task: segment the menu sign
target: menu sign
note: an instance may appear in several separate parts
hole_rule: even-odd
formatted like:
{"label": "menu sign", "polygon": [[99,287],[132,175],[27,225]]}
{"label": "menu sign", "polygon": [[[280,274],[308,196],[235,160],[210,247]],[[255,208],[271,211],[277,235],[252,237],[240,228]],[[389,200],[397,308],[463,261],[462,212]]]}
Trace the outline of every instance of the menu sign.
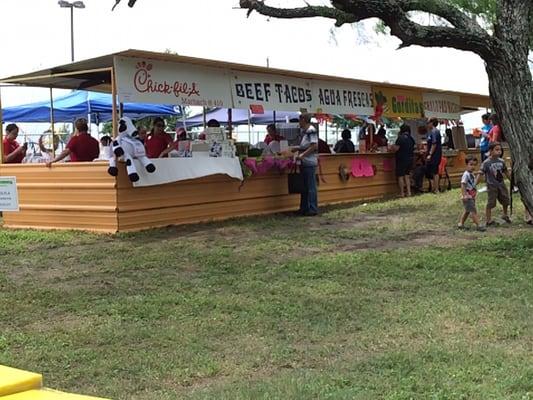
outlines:
{"label": "menu sign", "polygon": [[304,109],[312,109],[312,103],[313,97],[310,80],[295,79],[289,79],[283,76],[248,73],[237,71],[231,71],[231,89],[234,108],[243,109],[247,109],[251,106],[261,105],[268,110],[293,111]]}
{"label": "menu sign", "polygon": [[359,85],[350,83],[333,82],[313,80],[313,111],[321,113],[342,114],[353,114],[366,116],[373,115],[373,94],[370,86]]}
{"label": "menu sign", "polygon": [[18,192],[17,190],[16,177],[0,177],[0,211],[19,211]]}
{"label": "menu sign", "polygon": [[455,120],[459,120],[461,111],[460,98],[459,96],[439,93],[424,93],[423,97],[424,111],[425,116],[429,118],[437,118]]}

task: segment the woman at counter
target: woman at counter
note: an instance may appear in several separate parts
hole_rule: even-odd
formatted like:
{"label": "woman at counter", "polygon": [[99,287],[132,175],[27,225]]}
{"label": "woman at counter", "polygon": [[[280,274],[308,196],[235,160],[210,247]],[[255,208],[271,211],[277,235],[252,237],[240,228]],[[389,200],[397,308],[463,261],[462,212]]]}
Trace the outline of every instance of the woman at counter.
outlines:
{"label": "woman at counter", "polygon": [[355,147],[352,141],[351,140],[351,131],[348,129],[344,129],[341,134],[342,139],[338,141],[335,145],[334,150],[335,153],[354,153],[355,151]]}
{"label": "woman at counter", "polygon": [[275,124],[270,124],[266,126],[267,134],[265,137],[264,141],[267,145],[274,141],[279,141],[286,139],[278,133]]}
{"label": "woman at counter", "polygon": [[399,134],[395,144],[391,146],[391,150],[395,152],[395,159],[396,163],[395,167],[395,171],[398,182],[401,197],[411,197],[411,184],[409,175],[414,161],[414,155],[415,141],[411,135],[411,130],[409,126],[404,123],[400,128]]}
{"label": "woman at counter", "polygon": [[147,158],[157,158],[172,144],[173,140],[169,134],[164,131],[165,123],[163,119],[157,116],[154,120],[152,129],[147,137],[145,142],[146,154]]}

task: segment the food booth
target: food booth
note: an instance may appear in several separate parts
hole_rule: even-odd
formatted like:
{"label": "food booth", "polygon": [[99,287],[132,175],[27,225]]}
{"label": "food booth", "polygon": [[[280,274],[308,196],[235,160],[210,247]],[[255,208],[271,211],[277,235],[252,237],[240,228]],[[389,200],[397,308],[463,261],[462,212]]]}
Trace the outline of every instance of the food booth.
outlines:
{"label": "food booth", "polygon": [[[238,64],[152,52],[130,50],[1,80],[0,83],[53,88],[89,90],[112,93],[115,129],[121,103],[150,103],[233,108],[307,112],[317,114],[343,114],[365,116],[378,114],[415,121],[425,115],[445,119],[458,119],[462,112],[490,106],[488,96],[358,80]],[[129,181],[124,164],[119,164],[119,174],[115,177],[108,175],[106,162],[52,164],[51,169],[42,164],[0,164],[0,176],[16,177],[20,211],[3,213],[4,228],[73,229],[113,233],[146,229],[156,227],[294,210],[299,206],[299,196],[287,194],[287,174],[275,169],[243,179],[239,159],[192,158],[156,159],[156,178],[133,184]],[[320,155],[319,205],[383,198],[397,193],[393,153],[370,152],[366,153]],[[454,161],[464,157],[464,152],[448,153],[450,178],[456,186],[465,165]],[[360,172],[346,181],[339,178],[339,165],[360,166]]]}

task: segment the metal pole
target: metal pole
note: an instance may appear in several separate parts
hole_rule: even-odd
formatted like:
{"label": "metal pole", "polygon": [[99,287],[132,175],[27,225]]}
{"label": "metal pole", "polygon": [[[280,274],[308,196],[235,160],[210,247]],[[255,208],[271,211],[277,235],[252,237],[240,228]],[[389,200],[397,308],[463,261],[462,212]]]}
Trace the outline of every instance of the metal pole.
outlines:
{"label": "metal pole", "polygon": [[117,95],[116,90],[115,71],[113,67],[111,70],[111,75],[112,97],[112,135],[114,139],[115,137],[116,139],[118,130],[117,129]]}
{"label": "metal pole", "polygon": [[52,155],[54,159],[56,155],[55,152],[55,136],[54,115],[53,94],[53,90],[54,89],[50,88],[50,109],[51,129],[51,133],[52,151]]}
{"label": "metal pole", "polygon": [[228,122],[229,138],[233,137],[232,136],[232,109],[230,108],[228,108]]}
{"label": "metal pole", "polygon": [[203,107],[203,128],[205,132],[207,124],[206,108],[207,107]]}
{"label": "metal pole", "polygon": [[2,111],[1,92],[1,86],[0,88],[0,164],[4,163],[3,162],[4,157],[3,144],[3,115]]}
{"label": "metal pole", "polygon": [[248,111],[248,132],[249,144],[251,141],[251,120],[250,115],[251,117],[250,109],[246,110]]}
{"label": "metal pole", "polygon": [[71,4],[70,8],[71,14],[71,61],[74,62],[74,26],[73,17],[74,15],[73,10],[74,8]]}
{"label": "metal pole", "polygon": [[[182,123],[183,127],[187,133],[186,117],[186,113],[184,111],[184,106],[181,106],[180,109],[182,116]],[[175,138],[178,139],[178,137]]]}

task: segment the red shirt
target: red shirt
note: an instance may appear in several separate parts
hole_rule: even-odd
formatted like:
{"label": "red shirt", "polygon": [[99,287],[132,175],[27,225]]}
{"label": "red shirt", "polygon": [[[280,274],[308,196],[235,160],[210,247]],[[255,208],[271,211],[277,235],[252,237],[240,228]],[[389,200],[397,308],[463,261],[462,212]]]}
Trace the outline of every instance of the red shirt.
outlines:
{"label": "red shirt", "polygon": [[[3,140],[3,147],[4,157],[6,157],[20,147],[19,143],[15,140],[11,141],[6,136]],[[21,163],[25,156],[25,152],[20,152],[16,157],[9,162],[10,163]]]}
{"label": "red shirt", "polygon": [[488,134],[489,136],[489,143],[497,142],[501,142],[501,129],[499,125],[494,125],[491,129]]}
{"label": "red shirt", "polygon": [[273,141],[278,141],[278,142],[285,139],[284,137],[278,134],[276,134],[273,139],[270,135],[266,135],[264,141],[266,144],[270,144]]}
{"label": "red shirt", "polygon": [[66,147],[70,150],[70,161],[75,162],[92,161],[99,157],[99,142],[94,138],[87,133],[80,133],[77,135],[72,137],[69,141]]}
{"label": "red shirt", "polygon": [[163,151],[173,142],[172,138],[169,134],[165,133],[164,134],[154,135],[149,135],[145,143],[146,153],[147,158],[158,158]]}

